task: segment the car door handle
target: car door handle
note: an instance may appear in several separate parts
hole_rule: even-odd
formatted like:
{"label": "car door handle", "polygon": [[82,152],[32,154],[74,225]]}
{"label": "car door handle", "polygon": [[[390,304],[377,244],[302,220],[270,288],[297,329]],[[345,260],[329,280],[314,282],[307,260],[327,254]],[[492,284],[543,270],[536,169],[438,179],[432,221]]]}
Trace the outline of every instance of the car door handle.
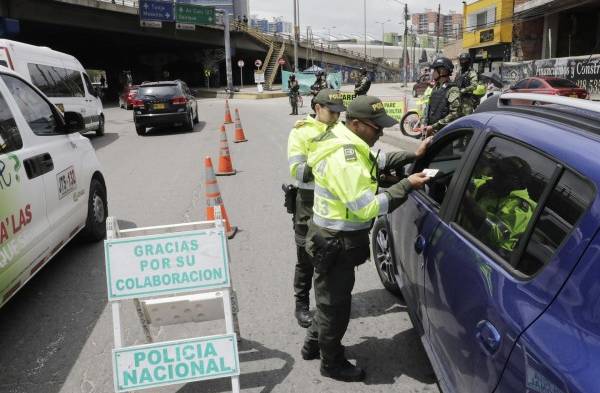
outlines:
{"label": "car door handle", "polygon": [[27,175],[29,179],[33,179],[51,171],[54,169],[53,161],[51,155],[48,153],[44,153],[29,158],[24,160],[23,162]]}
{"label": "car door handle", "polygon": [[418,235],[416,239],[414,244],[414,248],[417,253],[420,254],[423,252],[426,246],[426,242],[425,238],[421,235]]}
{"label": "car door handle", "polygon": [[501,335],[493,324],[489,321],[483,320],[478,323],[476,331],[476,337],[483,348],[488,354],[492,355],[497,351],[500,346],[501,340]]}

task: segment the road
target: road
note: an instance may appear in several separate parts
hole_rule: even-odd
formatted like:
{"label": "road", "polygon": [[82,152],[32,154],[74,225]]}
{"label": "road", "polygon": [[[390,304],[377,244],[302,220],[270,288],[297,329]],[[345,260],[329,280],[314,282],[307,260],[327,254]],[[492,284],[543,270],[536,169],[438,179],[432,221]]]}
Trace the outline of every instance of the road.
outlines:
{"label": "road", "polygon": [[[241,335],[240,351],[242,392],[438,392],[434,375],[419,339],[412,327],[402,301],[385,291],[381,285],[373,264],[369,262],[358,268],[350,326],[344,340],[348,356],[367,370],[365,383],[347,384],[320,377],[318,361],[303,361],[300,354],[304,333],[293,317],[292,285],[295,250],[290,218],[283,207],[281,184],[288,180],[286,153],[287,134],[298,117],[290,116],[287,98],[269,100],[231,100],[232,109],[239,108],[248,143],[229,145],[237,175],[219,179],[219,185],[230,219],[241,230],[230,243],[233,282],[239,298]],[[0,393],[85,393],[114,391],[110,355],[113,344],[111,310],[107,301],[103,244],[75,242],[69,245],[0,311]],[[201,121],[191,133],[170,129],[157,130],[144,137],[137,136],[132,121],[132,112],[116,108],[106,109],[106,134],[102,137],[89,136],[103,167],[107,182],[110,215],[116,216],[122,228],[196,221],[205,218],[203,158],[210,154],[216,164],[218,151],[218,128],[223,118],[223,101],[216,99],[198,100]],[[122,311],[126,345],[144,344],[144,336],[131,304],[125,303]],[[227,379],[150,390],[154,392],[226,392],[231,388]],[[191,334],[214,334],[219,325],[209,324],[205,326],[152,331],[161,339]],[[401,94],[397,87],[375,85],[373,91],[381,96]],[[384,140],[414,148],[414,142],[388,137]],[[379,147],[388,150],[396,148],[382,142]],[[233,127],[229,125],[229,139],[233,138]]]}

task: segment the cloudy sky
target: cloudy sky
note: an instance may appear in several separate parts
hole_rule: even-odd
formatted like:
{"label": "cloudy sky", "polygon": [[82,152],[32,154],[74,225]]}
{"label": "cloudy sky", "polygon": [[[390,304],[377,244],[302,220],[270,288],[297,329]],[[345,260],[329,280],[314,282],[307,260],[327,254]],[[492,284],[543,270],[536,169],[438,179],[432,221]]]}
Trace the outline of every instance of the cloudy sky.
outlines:
{"label": "cloudy sky", "polygon": [[[327,33],[327,27],[336,27],[331,29],[331,34],[342,33],[356,33],[362,35],[363,31],[363,0],[300,0],[300,14],[301,32],[305,32],[307,26],[311,26],[314,33]],[[375,37],[381,37],[381,25],[375,22],[391,20],[385,23],[385,31],[401,31],[403,27],[399,24],[403,19],[404,2],[396,0],[367,0],[367,32]],[[293,0],[249,0],[250,13],[269,18],[283,16],[285,20],[293,22]],[[462,0],[406,0],[410,12],[423,12],[425,8],[437,9],[438,3],[442,5],[442,13],[447,13],[450,9],[462,13]]]}

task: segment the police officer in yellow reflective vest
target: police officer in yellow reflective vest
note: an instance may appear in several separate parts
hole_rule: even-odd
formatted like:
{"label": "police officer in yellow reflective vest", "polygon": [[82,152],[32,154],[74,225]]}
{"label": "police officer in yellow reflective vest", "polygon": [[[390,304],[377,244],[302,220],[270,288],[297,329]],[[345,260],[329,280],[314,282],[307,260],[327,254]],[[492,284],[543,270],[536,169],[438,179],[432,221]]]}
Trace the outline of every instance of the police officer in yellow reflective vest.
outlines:
{"label": "police officer in yellow reflective vest", "polygon": [[365,378],[364,371],[347,361],[341,341],[349,323],[351,304],[351,294],[355,279],[355,268],[366,261],[370,255],[368,235],[374,219],[393,210],[403,203],[411,190],[422,187],[428,179],[423,173],[414,174],[378,194],[378,177],[380,169],[399,168],[423,155],[431,139],[424,140],[415,153],[402,152],[373,155],[370,149],[382,134],[384,129],[398,122],[387,115],[383,104],[378,98],[370,96],[360,96],[350,103],[345,123],[339,123],[331,130],[316,139],[314,150],[309,153],[308,164],[312,169],[315,179],[313,218],[310,223],[306,239],[306,249],[315,267],[314,285],[317,310],[301,351],[302,357],[307,360],[321,358],[321,375],[343,381],[359,381]]}
{"label": "police officer in yellow reflective vest", "polygon": [[298,187],[295,203],[294,226],[297,249],[297,260],[294,278],[295,304],[295,316],[300,326],[307,328],[312,323],[312,316],[309,311],[309,293],[312,285],[313,271],[313,266],[308,255],[305,250],[305,238],[308,226],[308,221],[312,217],[314,184],[311,170],[307,164],[307,159],[311,142],[315,138],[323,134],[338,122],[340,113],[345,111],[342,98],[338,91],[325,89],[319,92],[315,98],[315,114],[308,115],[306,119],[298,121],[290,133],[288,140],[288,159],[291,176],[297,181]]}

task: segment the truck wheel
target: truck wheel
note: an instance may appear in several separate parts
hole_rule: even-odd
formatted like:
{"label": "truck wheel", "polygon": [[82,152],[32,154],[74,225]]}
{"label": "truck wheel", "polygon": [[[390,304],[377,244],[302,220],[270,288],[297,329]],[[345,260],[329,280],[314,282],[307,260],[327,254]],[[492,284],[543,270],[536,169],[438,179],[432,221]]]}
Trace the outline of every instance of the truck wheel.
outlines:
{"label": "truck wheel", "polygon": [[85,239],[92,242],[104,239],[106,235],[106,220],[108,213],[106,190],[100,181],[96,179],[92,179],[90,186],[88,204],[88,210],[85,228],[83,229],[82,234]]}
{"label": "truck wheel", "polygon": [[96,136],[103,136],[105,133],[105,121],[104,116],[102,113],[99,118],[99,123],[98,127],[96,131]]}

